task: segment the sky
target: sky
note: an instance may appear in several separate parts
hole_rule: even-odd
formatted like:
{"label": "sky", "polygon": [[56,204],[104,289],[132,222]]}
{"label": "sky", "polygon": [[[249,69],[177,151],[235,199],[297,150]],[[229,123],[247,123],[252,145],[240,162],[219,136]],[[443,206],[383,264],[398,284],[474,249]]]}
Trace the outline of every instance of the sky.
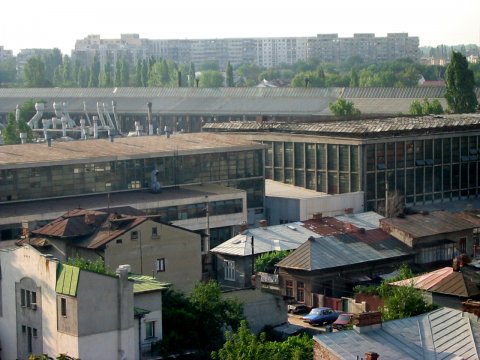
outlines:
{"label": "sky", "polygon": [[471,44],[480,45],[480,0],[441,1],[437,0],[345,0],[341,1],[323,0],[244,0],[240,1],[222,0],[86,0],[76,1],[44,0],[36,2],[14,0],[1,2],[2,18],[0,22],[0,45],[16,53],[23,48],[58,48],[65,54],[70,55],[77,39],[82,39],[91,34],[98,34],[104,39],[118,39],[120,34],[137,33],[141,38],[158,39],[188,39],[211,38],[312,36],[327,33],[338,33],[340,37],[351,37],[355,33],[373,33],[377,36],[384,36],[388,33],[405,32],[420,39],[420,46]]}

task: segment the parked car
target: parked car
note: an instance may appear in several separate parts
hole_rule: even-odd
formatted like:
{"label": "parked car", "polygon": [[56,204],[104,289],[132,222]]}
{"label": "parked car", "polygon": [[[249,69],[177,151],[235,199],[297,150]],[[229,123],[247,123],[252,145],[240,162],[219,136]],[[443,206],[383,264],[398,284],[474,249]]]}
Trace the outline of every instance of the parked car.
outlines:
{"label": "parked car", "polygon": [[304,314],[309,312],[310,308],[304,304],[289,304],[288,307],[288,312],[294,314]]}
{"label": "parked car", "polygon": [[334,321],[332,325],[334,329],[341,330],[352,323],[353,315],[354,314],[348,313],[342,313],[338,316],[337,320]]}
{"label": "parked car", "polygon": [[317,308],[313,308],[310,313],[302,318],[304,322],[307,322],[312,325],[317,325],[330,324],[334,322],[339,316],[341,312],[337,312],[330,308],[326,307],[319,307]]}

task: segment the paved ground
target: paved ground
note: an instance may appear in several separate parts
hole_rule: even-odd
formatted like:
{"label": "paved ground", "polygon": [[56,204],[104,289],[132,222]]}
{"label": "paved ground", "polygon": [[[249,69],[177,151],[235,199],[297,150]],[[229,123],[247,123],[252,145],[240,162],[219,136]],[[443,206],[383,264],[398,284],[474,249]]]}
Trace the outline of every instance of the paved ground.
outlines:
{"label": "paved ground", "polygon": [[302,320],[303,314],[302,315],[292,314],[288,314],[288,321],[290,324],[300,326],[306,329],[309,333],[314,334],[318,334],[326,331],[324,326],[314,326],[307,323]]}

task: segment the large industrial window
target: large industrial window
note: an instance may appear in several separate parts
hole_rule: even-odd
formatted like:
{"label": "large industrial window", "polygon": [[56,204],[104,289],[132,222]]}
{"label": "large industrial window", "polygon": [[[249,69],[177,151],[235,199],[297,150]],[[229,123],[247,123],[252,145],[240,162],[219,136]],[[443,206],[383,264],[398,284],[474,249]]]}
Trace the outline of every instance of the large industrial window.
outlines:
{"label": "large industrial window", "polygon": [[224,263],[224,276],[225,280],[235,281],[235,261],[225,260]]}

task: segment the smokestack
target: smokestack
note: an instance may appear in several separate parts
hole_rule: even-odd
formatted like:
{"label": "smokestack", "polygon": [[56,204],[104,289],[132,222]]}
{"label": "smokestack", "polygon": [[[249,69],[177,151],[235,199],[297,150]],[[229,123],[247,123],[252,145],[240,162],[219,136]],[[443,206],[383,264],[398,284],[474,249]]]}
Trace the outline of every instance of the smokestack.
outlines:
{"label": "smokestack", "polygon": [[140,123],[139,121],[135,121],[134,123],[136,134],[136,136],[140,136]]}
{"label": "smokestack", "polygon": [[266,229],[268,227],[268,223],[267,220],[263,219],[259,221],[259,224],[261,228]]}
{"label": "smokestack", "polygon": [[148,134],[149,136],[153,135],[153,131],[152,116],[152,102],[148,102],[147,104],[148,110]]}
{"label": "smokestack", "polygon": [[83,118],[80,119],[81,135],[81,139],[85,140],[87,138],[86,134],[85,125],[85,119]]}
{"label": "smokestack", "polygon": [[93,116],[93,133],[94,139],[98,139],[98,118],[97,116]]}
{"label": "smokestack", "polygon": [[114,131],[109,128],[107,131],[109,139],[111,140],[109,141],[113,143],[114,141]]}
{"label": "smokestack", "polygon": [[21,144],[25,144],[27,139],[27,133],[22,132],[18,135],[20,135],[21,143]]}
{"label": "smokestack", "polygon": [[[57,124],[57,120],[59,120],[55,117],[52,117],[51,120],[52,124],[52,128],[55,129],[56,129]],[[43,123],[43,120],[42,121]]]}
{"label": "smokestack", "polygon": [[62,127],[62,137],[66,137],[67,120],[66,117],[62,117],[61,119]]}

